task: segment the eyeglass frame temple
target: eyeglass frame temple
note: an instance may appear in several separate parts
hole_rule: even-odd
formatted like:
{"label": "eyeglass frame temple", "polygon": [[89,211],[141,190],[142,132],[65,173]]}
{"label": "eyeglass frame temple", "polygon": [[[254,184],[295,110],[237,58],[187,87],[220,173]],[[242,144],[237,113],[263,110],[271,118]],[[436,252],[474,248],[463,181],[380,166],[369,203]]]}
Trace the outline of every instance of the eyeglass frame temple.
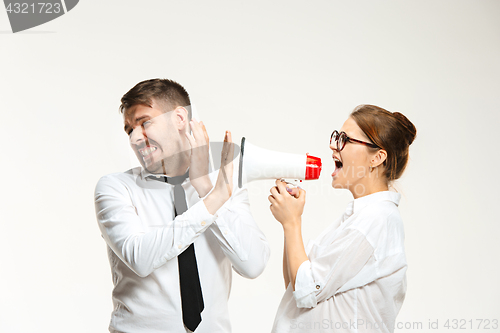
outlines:
{"label": "eyeglass frame temple", "polygon": [[[337,150],[342,151],[345,146],[346,142],[349,141],[354,142],[368,146],[368,147],[381,149],[380,147],[375,144],[362,141],[348,137],[346,133],[345,132],[339,132],[336,130],[334,130],[331,135],[330,141],[330,145],[331,144],[333,137],[333,136],[336,131],[339,137],[340,137],[341,134],[344,133],[346,139],[343,144],[343,147]],[[334,140],[337,142],[337,148],[339,148],[338,145],[338,140]]]}

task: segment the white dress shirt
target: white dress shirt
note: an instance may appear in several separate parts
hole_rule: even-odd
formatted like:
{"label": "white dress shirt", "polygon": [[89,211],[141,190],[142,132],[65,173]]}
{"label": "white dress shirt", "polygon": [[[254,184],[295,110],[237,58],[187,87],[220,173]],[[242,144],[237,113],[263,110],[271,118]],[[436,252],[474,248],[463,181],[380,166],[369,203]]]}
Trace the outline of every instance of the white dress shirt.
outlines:
{"label": "white dress shirt", "polygon": [[329,227],[315,240],[308,243],[306,250],[309,259],[300,266],[297,273],[294,292],[291,283],[287,288],[277,312],[272,333],[291,332],[393,332],[396,317],[402,305],[406,291],[406,272],[407,266],[404,249],[404,234],[403,223],[397,207],[401,196],[397,192],[382,191],[356,199],[350,203],[342,217]]}
{"label": "white dress shirt", "polygon": [[[188,210],[180,216],[174,217],[173,185],[152,179],[139,167],[126,172],[107,175],[100,179],[95,190],[96,215],[102,236],[106,242],[114,287],[112,294],[114,308],[109,327],[110,332],[143,333],[186,332],[182,319],[177,256],[194,242],[197,261],[205,307],[202,313],[202,320],[195,333],[231,332],[227,303],[231,285],[231,266],[238,274],[253,279],[262,273],[269,258],[269,244],[252,217],[246,188],[238,189],[236,179],[232,197],[213,216],[208,212],[204,203],[188,179],[182,185],[185,190]],[[217,178],[218,170],[209,175],[214,185]]]}

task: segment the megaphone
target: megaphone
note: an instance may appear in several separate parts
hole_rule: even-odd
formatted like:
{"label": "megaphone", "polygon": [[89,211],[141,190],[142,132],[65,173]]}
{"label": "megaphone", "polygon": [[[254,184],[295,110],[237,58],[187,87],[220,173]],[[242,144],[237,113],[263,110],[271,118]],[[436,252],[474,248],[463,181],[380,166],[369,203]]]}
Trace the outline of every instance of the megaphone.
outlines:
{"label": "megaphone", "polygon": [[257,180],[268,179],[277,179],[284,178],[288,179],[307,180],[319,179],[322,167],[321,158],[305,154],[304,155],[279,152],[261,148],[247,142],[244,136],[241,141],[240,152],[238,183],[238,187],[241,188],[243,184]]}

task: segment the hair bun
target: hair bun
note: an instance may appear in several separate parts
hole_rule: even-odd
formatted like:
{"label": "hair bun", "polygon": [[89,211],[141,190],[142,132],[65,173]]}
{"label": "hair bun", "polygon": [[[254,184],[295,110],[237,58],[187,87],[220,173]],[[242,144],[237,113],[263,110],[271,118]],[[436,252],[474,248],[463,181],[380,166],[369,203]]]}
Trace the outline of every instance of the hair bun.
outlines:
{"label": "hair bun", "polygon": [[411,145],[414,140],[416,137],[416,129],[412,122],[405,116],[401,113],[397,112],[393,112],[393,116],[397,119],[398,119],[402,126],[405,133],[405,136],[409,145]]}

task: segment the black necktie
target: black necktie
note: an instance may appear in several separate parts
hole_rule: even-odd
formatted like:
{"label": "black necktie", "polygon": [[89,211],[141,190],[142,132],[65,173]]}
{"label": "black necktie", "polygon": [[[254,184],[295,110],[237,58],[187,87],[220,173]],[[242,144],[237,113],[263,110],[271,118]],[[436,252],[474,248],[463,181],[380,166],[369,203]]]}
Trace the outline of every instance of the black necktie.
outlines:
{"label": "black necktie", "polygon": [[[190,331],[194,332],[202,320],[201,313],[204,309],[204,305],[201,287],[193,242],[189,247],[178,256],[179,279],[180,283],[181,300],[183,320],[184,324]],[[176,216],[184,213],[187,209],[187,205],[185,196],[185,192],[181,184],[188,176],[189,172],[181,176],[173,177],[166,177],[165,182],[174,185],[174,207]]]}

